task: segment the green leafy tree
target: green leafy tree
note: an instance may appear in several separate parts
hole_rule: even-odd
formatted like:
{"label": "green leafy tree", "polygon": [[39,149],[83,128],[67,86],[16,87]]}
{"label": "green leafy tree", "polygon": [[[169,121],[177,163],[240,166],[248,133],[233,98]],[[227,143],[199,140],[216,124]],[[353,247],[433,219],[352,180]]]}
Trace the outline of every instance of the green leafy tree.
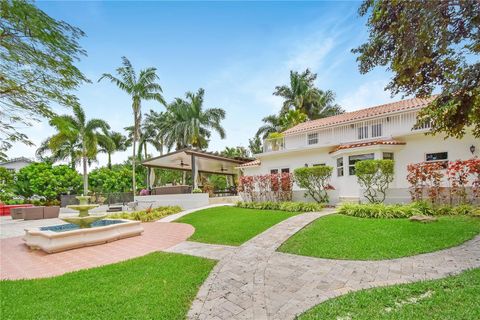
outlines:
{"label": "green leafy tree", "polygon": [[301,111],[299,110],[288,110],[287,112],[282,115],[281,114],[280,120],[281,130],[284,131],[297,125],[306,121],[307,121],[307,115]]}
{"label": "green leafy tree", "polygon": [[186,92],[186,100],[176,98],[174,102],[167,106],[167,113],[165,119],[160,128],[162,134],[165,140],[165,144],[169,150],[175,146],[177,148],[192,147],[200,149],[207,149],[212,129],[218,133],[222,140],[226,136],[224,128],[220,124],[225,117],[225,111],[220,108],[215,108],[203,109],[204,95],[204,89],[199,89],[196,93]]}
{"label": "green leafy tree", "polygon": [[249,158],[250,156],[249,152],[246,148],[241,146],[236,146],[238,147],[225,147],[225,148],[220,154],[223,156],[233,158]]}
{"label": "green leafy tree", "polygon": [[313,199],[318,203],[328,203],[329,199],[327,191],[331,189],[330,180],[332,175],[333,167],[329,166],[315,166],[313,167],[304,167],[295,169],[294,172],[295,181],[299,187],[306,190],[305,197],[309,196]]}
{"label": "green leafy tree", "polygon": [[107,167],[110,169],[112,168],[111,157],[115,152],[126,151],[130,145],[130,141],[123,134],[119,132],[105,130],[102,135],[98,136],[98,142],[100,146],[99,152],[106,153],[108,157]]}
{"label": "green leafy tree", "polygon": [[259,137],[257,136],[254,137],[250,139],[249,140],[249,149],[252,155],[254,155],[262,152],[262,143]]}
{"label": "green leafy tree", "polygon": [[90,172],[89,177],[89,184],[94,192],[101,193],[132,192],[132,186],[131,171],[128,166],[116,165],[111,169],[104,167],[95,169]]}
{"label": "green leafy tree", "polygon": [[282,97],[284,100],[280,114],[282,115],[286,113],[290,110],[297,110],[307,115],[310,120],[327,117],[344,112],[342,108],[334,102],[335,100],[335,96],[333,92],[329,90],[325,91],[316,88],[314,82],[318,75],[307,69],[301,73],[294,71],[290,71],[290,85],[277,86],[275,89],[274,95]]}
{"label": "green leafy tree", "polygon": [[429,97],[437,87],[441,90],[440,95],[419,113],[419,123],[432,123],[431,133],[442,133],[452,137],[462,137],[470,126],[475,136],[480,138],[480,17],[480,2],[476,0],[414,1],[365,0],[358,11],[361,16],[368,16],[368,25],[370,33],[369,41],[352,51],[359,54],[357,59],[361,73],[366,73],[378,66],[385,66],[393,72],[393,77],[386,88],[394,94],[402,93],[419,97]]}
{"label": "green leafy tree", "polygon": [[32,125],[32,121],[38,121],[43,117],[49,117],[53,115],[51,104],[57,104],[69,107],[79,103],[72,91],[78,88],[80,84],[88,81],[74,64],[86,52],[80,47],[79,40],[85,35],[81,30],[63,21],[54,19],[36,7],[31,1],[17,0],[2,0],[0,4],[0,147],[2,151],[11,147],[13,142],[22,142],[29,145],[33,145],[26,135],[17,129]]}
{"label": "green leafy tree", "polygon": [[3,167],[0,167],[0,201],[4,201],[9,200],[13,196],[14,188],[14,180],[15,176],[14,172]]}
{"label": "green leafy tree", "polygon": [[137,141],[139,140],[141,133],[142,114],[141,107],[142,101],[149,100],[157,101],[164,105],[165,103],[162,93],[163,92],[161,86],[157,82],[159,78],[156,73],[156,68],[151,67],[142,70],[137,74],[131,63],[126,57],[122,57],[122,66],[116,69],[117,77],[109,73],[104,73],[98,81],[104,79],[108,79],[120,89],[130,95],[132,100],[132,108],[134,121],[133,140],[132,144],[133,148],[132,156],[132,182],[134,195],[136,192],[136,176],[135,172],[136,168],[135,162],[137,151]]}
{"label": "green leafy tree", "polygon": [[73,116],[69,115],[54,116],[49,123],[56,129],[57,133],[50,138],[49,144],[49,148],[55,153],[63,148],[74,140],[78,142],[76,152],[82,160],[83,174],[83,181],[84,183],[83,192],[86,196],[88,193],[88,177],[87,168],[90,161],[95,159],[98,151],[98,146],[99,136],[102,135],[102,131],[107,131],[110,127],[104,120],[96,119],[87,120],[83,109],[79,106],[73,106]]}
{"label": "green leafy tree", "polygon": [[40,146],[36,151],[36,155],[41,161],[46,162],[54,163],[62,161],[68,161],[71,168],[75,169],[77,164],[81,163],[81,158],[79,150],[81,150],[81,145],[75,136],[73,136],[68,139],[66,137],[62,144],[57,146],[55,150],[51,150],[50,143],[51,137],[46,138],[40,145]]}
{"label": "green leafy tree", "polygon": [[27,198],[29,198],[35,195],[46,197],[46,200],[58,200],[61,194],[77,194],[82,188],[82,178],[80,174],[66,165],[53,166],[49,163],[33,163],[19,170],[19,171],[16,175],[15,187],[16,193]]}
{"label": "green leafy tree", "polygon": [[370,203],[374,203],[383,202],[386,197],[386,192],[393,181],[394,177],[394,160],[363,160],[355,163],[355,175],[360,186],[365,189],[364,191],[364,195]]}

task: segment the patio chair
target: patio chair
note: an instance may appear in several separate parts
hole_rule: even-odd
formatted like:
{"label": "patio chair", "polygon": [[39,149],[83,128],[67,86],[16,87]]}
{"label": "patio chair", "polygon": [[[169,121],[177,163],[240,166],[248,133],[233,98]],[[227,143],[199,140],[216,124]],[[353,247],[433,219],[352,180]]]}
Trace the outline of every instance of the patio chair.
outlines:
{"label": "patio chair", "polygon": [[37,206],[39,207],[22,208],[24,209],[23,214],[23,219],[26,220],[32,220],[43,219],[44,215],[44,207],[42,206]]}
{"label": "patio chair", "polygon": [[46,219],[58,218],[59,216],[60,207],[58,206],[46,206],[48,207],[44,207],[43,214],[43,218]]}

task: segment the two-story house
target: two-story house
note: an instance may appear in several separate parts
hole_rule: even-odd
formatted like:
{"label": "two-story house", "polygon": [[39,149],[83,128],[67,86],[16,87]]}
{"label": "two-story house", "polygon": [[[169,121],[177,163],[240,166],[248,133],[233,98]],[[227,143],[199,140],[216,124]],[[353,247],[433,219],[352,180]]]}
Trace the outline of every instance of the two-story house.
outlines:
{"label": "two-story house", "polygon": [[[472,158],[479,154],[480,144],[469,131],[462,139],[446,138],[442,135],[426,135],[429,129],[428,125],[418,128],[414,127],[418,111],[429,103],[432,99],[420,99],[415,98],[401,101],[359,110],[321,119],[304,122],[283,132],[283,138],[264,141],[263,152],[255,155],[256,160],[239,166],[244,175],[252,175],[283,172],[292,172],[296,168],[306,166],[328,165],[334,167],[331,183],[336,190],[330,193],[331,202],[346,201],[358,201],[363,196],[355,175],[355,162],[367,159],[393,159],[395,163],[395,178],[388,193],[387,202],[405,202],[410,200],[406,178],[408,164],[426,161],[442,161]],[[295,185],[294,190],[294,200],[301,200],[304,192]]]}

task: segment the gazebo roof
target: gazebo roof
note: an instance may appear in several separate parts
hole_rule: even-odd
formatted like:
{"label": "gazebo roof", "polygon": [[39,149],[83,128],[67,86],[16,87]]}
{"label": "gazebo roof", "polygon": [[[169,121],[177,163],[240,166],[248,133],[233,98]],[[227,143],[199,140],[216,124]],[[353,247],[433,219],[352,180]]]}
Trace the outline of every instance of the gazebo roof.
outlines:
{"label": "gazebo roof", "polygon": [[221,174],[235,174],[239,171],[235,167],[253,160],[249,158],[238,158],[240,157],[232,158],[223,156],[216,153],[209,152],[193,149],[186,148],[160,156],[148,159],[142,162],[142,165],[149,167],[181,170],[188,171],[192,170],[192,158],[194,157],[196,161],[196,165],[198,172]]}

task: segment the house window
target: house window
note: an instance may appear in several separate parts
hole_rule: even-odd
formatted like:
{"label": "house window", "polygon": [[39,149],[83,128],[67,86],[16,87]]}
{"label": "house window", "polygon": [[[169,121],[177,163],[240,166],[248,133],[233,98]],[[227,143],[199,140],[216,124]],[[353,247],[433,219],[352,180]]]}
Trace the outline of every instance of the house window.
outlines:
{"label": "house window", "polygon": [[448,159],[448,152],[440,152],[438,153],[426,153],[425,156],[425,161],[429,162],[440,161],[447,161]]}
{"label": "house window", "polygon": [[288,168],[282,168],[280,169],[272,169],[270,170],[270,174],[278,174],[279,172],[284,173],[289,173],[290,171],[290,169]]}
{"label": "house window", "polygon": [[372,133],[372,137],[378,137],[382,136],[382,124],[380,123],[378,124],[376,124],[372,125],[371,129]]}
{"label": "house window", "polygon": [[337,161],[337,176],[340,177],[344,175],[344,166],[343,157],[339,157],[341,158],[337,158],[336,163]]}
{"label": "house window", "polygon": [[270,173],[273,174],[278,174],[278,169],[274,169],[270,170]]}
{"label": "house window", "polygon": [[283,168],[282,170],[281,168],[281,173],[289,173],[290,172],[289,168]]}
{"label": "house window", "polygon": [[358,130],[358,138],[359,140],[363,139],[367,139],[368,137],[368,126],[362,126],[364,127],[359,127]]}
{"label": "house window", "polygon": [[386,160],[394,160],[394,153],[388,152],[384,152],[383,155],[383,159]]}
{"label": "house window", "polygon": [[349,156],[349,175],[355,175],[355,163],[359,161],[365,160],[369,160],[374,159],[374,154],[372,153],[368,154],[363,154],[359,155]]}
{"label": "house window", "polygon": [[308,145],[317,144],[318,142],[318,133],[312,133],[307,135]]}

